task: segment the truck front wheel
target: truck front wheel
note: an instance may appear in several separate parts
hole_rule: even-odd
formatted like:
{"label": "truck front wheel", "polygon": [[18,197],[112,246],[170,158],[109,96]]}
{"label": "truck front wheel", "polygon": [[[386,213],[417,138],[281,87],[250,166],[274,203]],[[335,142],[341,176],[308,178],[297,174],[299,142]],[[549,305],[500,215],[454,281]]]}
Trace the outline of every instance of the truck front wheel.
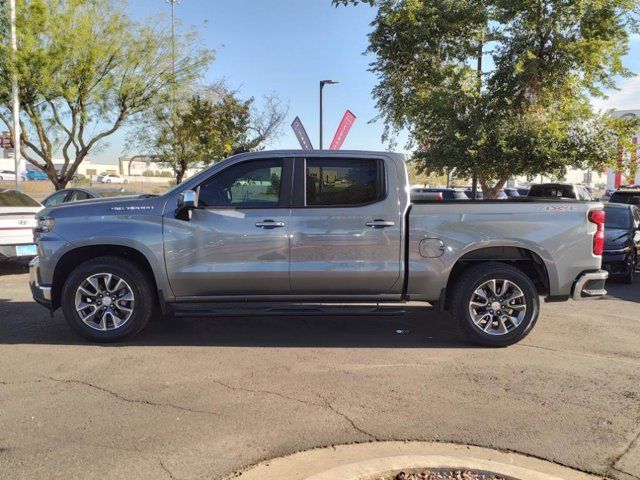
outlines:
{"label": "truck front wheel", "polygon": [[452,295],[452,314],[463,334],[471,341],[484,346],[497,347],[505,347],[520,341],[531,331],[539,315],[539,297],[533,281],[519,269],[507,264],[497,262],[479,264],[470,268],[462,274],[456,283]]}
{"label": "truck front wheel", "polygon": [[154,310],[154,293],[151,282],[146,275],[135,263],[119,257],[105,256],[86,261],[75,268],[67,278],[62,288],[61,305],[65,318],[71,327],[78,333],[89,340],[97,342],[116,342],[132,337],[141,331],[148,322]]}

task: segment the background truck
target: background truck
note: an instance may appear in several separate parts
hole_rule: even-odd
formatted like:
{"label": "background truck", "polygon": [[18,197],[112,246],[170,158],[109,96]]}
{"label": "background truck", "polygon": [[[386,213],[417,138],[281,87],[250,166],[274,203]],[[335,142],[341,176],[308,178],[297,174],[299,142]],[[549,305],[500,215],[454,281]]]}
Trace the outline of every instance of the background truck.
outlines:
{"label": "background truck", "polygon": [[421,301],[449,311],[463,332],[473,341],[488,346],[507,346],[525,337],[538,318],[540,296],[555,301],[604,295],[605,271],[601,270],[604,216],[600,202],[525,199],[493,201],[426,200],[410,203],[409,184],[403,155],[385,152],[294,150],[247,153],[228,158],[158,197],[94,200],[67,204],[41,211],[35,233],[38,255],[31,263],[30,284],[35,300],[54,311],[61,306],[67,321],[81,335],[93,341],[118,341],[140,332],[156,311],[186,316],[248,313],[258,304],[264,313],[317,313],[334,306],[357,313],[380,313],[380,304]]}

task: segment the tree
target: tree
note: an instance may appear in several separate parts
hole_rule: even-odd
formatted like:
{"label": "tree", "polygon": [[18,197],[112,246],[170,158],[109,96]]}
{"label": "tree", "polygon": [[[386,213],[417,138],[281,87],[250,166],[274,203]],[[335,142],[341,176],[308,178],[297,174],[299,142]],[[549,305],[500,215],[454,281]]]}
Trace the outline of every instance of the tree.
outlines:
{"label": "tree", "polygon": [[[17,13],[18,51],[16,56],[8,48],[8,24],[5,14],[0,19],[0,119],[12,133],[10,94],[11,73],[17,71],[20,91],[22,156],[29,162],[44,171],[57,189],[64,188],[88,154],[103,145],[104,140],[124,125],[147,111],[174,83],[193,82],[213,58],[212,52],[198,47],[193,34],[178,35],[176,41],[175,77],[172,66],[170,30],[137,23],[126,17],[126,4],[117,0],[18,0]],[[55,154],[62,154],[65,162],[58,171],[52,162]]]}
{"label": "tree", "polygon": [[271,140],[277,136],[287,112],[276,95],[269,95],[264,98],[264,110],[257,110],[254,106],[254,99],[242,100],[221,81],[213,85],[193,93],[191,88],[183,89],[177,100],[175,115],[166,103],[158,104],[151,114],[129,133],[129,145],[153,155],[157,162],[170,165],[174,171],[176,182],[181,183],[188,169],[200,164],[208,165],[224,158],[239,150],[246,150],[259,148],[267,141]]}
{"label": "tree", "polygon": [[634,180],[638,170],[640,159],[638,155],[638,145],[632,143],[632,139],[640,130],[640,118],[636,116],[630,115],[621,117],[607,117],[608,125],[616,140],[617,148],[616,157],[615,170],[621,173],[630,181]]}
{"label": "tree", "polygon": [[[561,174],[570,166],[601,169],[615,157],[615,140],[604,117],[593,113],[589,103],[589,96],[603,96],[603,88],[614,87],[613,77],[631,75],[621,61],[627,51],[630,33],[638,31],[638,6],[635,0],[584,0],[573,2],[554,0],[429,0],[377,0],[378,10],[369,39],[368,52],[377,56],[370,67],[379,79],[373,93],[386,126],[385,139],[392,138],[397,131],[407,129],[410,134],[410,147],[415,148],[414,157],[423,170],[442,173],[448,168],[456,168],[456,176],[477,176],[487,198],[493,197],[512,175]],[[334,4],[356,3],[352,0],[334,0]],[[583,138],[577,132],[590,133]]]}

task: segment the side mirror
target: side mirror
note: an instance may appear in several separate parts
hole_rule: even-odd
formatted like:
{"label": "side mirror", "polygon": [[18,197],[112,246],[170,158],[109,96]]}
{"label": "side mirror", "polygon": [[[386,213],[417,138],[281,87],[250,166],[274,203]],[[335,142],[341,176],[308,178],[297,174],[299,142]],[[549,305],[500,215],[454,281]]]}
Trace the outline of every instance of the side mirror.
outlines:
{"label": "side mirror", "polygon": [[178,208],[182,209],[186,209],[197,208],[197,203],[198,203],[196,191],[192,190],[188,190],[179,194],[178,201]]}
{"label": "side mirror", "polygon": [[198,206],[198,202],[197,193],[193,190],[188,190],[181,193],[180,194],[177,201],[177,208],[175,213],[175,217],[179,219],[186,220],[190,220],[190,211]]}

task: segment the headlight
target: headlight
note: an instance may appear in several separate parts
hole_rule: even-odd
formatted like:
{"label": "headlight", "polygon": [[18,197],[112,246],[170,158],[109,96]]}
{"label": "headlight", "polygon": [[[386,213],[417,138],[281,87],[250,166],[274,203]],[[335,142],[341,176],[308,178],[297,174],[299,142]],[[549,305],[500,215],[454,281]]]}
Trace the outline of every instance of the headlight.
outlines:
{"label": "headlight", "polygon": [[54,219],[49,217],[39,217],[38,219],[36,228],[34,229],[34,233],[44,233],[49,232],[53,229],[54,225]]}

